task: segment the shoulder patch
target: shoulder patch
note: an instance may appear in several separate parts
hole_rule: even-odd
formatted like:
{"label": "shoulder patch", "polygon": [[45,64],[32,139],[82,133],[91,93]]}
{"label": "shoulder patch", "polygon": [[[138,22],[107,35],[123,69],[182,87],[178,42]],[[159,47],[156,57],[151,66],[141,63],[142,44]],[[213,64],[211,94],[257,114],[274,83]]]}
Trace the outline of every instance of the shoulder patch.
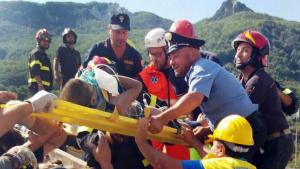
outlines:
{"label": "shoulder patch", "polygon": [[150,80],[151,80],[151,82],[156,84],[158,82],[158,78],[156,76],[152,76]]}

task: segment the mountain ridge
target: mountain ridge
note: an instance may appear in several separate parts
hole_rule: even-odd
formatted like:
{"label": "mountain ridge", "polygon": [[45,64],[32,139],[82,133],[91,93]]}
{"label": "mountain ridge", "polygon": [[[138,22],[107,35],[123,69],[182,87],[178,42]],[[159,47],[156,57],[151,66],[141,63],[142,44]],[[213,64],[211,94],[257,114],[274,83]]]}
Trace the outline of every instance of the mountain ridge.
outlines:
{"label": "mountain ridge", "polygon": [[[134,42],[136,47],[142,54],[145,60],[147,60],[147,53],[144,47],[144,36],[149,29],[156,27],[162,27],[167,30],[173,21],[151,13],[142,11],[133,13],[115,3],[107,3],[91,2],[86,4],[69,2],[49,2],[41,4],[30,2],[8,2],[2,1],[0,4],[0,72],[15,72],[13,73],[0,73],[0,90],[7,89],[20,92],[22,97],[26,97],[26,84],[27,64],[28,54],[35,45],[34,35],[37,29],[44,27],[48,28],[53,37],[48,53],[52,61],[56,48],[62,44],[61,33],[64,27],[73,27],[78,34],[78,42],[75,47],[80,51],[82,58],[90,46],[96,42],[101,41],[108,37],[107,30],[107,26],[111,15],[119,11],[125,12],[129,14],[131,21],[131,30],[129,34],[130,40]],[[227,0],[222,4],[213,17],[205,19],[195,23],[199,37],[206,40],[206,45],[202,48],[217,53],[220,59],[228,70],[234,71],[233,62],[234,51],[230,45],[233,38],[246,29],[256,29],[266,35],[270,40],[272,46],[269,58],[269,67],[267,68],[272,74],[274,78],[294,88],[300,81],[300,23],[295,21],[288,21],[281,18],[275,17],[265,14],[257,13],[240,2],[233,0]],[[17,58],[17,66],[7,66]],[[299,94],[300,94],[300,89],[297,89]]]}

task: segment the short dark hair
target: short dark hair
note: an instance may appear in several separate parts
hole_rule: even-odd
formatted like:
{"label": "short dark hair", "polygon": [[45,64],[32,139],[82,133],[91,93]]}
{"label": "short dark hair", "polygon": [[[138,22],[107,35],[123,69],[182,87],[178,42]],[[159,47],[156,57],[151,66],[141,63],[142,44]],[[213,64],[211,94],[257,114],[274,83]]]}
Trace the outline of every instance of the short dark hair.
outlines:
{"label": "short dark hair", "polygon": [[60,99],[67,101],[84,106],[89,106],[91,102],[93,91],[93,86],[79,79],[77,79],[71,78],[66,84],[62,90],[60,94]]}

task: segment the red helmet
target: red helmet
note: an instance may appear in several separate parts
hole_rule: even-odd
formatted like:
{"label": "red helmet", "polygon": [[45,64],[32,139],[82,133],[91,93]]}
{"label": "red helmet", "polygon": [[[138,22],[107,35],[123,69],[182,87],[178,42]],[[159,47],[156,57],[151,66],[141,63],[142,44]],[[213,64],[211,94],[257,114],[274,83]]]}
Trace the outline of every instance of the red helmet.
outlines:
{"label": "red helmet", "polygon": [[47,29],[43,28],[44,29],[41,29],[36,32],[35,38],[38,44],[39,43],[40,43],[41,40],[45,40],[51,42],[51,35],[49,33]]}
{"label": "red helmet", "polygon": [[[105,69],[108,73],[112,74],[116,74],[114,73],[116,69],[115,66],[115,62],[108,59],[108,58],[101,56],[99,56],[95,55],[92,60],[90,60],[87,66],[87,69],[91,70],[97,67],[98,68],[103,69],[104,66],[104,71]],[[110,70],[106,69],[105,68],[105,67],[109,67]]]}
{"label": "red helmet", "polygon": [[258,58],[262,65],[263,66],[267,66],[267,57],[270,51],[270,44],[268,39],[263,35],[260,32],[252,30],[248,30],[238,35],[232,42],[232,47],[236,50],[241,42],[245,42],[249,44],[258,50],[259,54]]}
{"label": "red helmet", "polygon": [[169,46],[168,53],[169,54],[183,47],[187,47],[188,46],[196,48],[198,48],[204,45],[205,41],[197,38],[197,35],[194,27],[192,23],[187,20],[183,19],[181,20],[175,21],[171,26],[168,33],[165,34],[165,38],[168,43],[168,48]]}
{"label": "red helmet", "polygon": [[192,24],[192,23],[187,20],[183,19],[181,20],[175,21],[171,26],[169,30],[170,32],[175,33],[179,35],[183,36],[187,38],[193,39],[197,39],[197,35],[193,25]]}

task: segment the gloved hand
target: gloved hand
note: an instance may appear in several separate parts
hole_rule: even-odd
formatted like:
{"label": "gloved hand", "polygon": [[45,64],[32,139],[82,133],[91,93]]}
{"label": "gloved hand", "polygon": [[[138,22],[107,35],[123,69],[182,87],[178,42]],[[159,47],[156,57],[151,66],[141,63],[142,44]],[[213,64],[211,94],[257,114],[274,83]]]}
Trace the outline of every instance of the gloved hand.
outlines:
{"label": "gloved hand", "polygon": [[33,113],[50,112],[51,112],[54,107],[54,99],[57,99],[57,96],[51,93],[47,92],[43,90],[36,93],[36,94],[27,100],[26,101],[31,103],[33,109]]}
{"label": "gloved hand", "polygon": [[30,165],[35,169],[37,168],[38,164],[37,165],[37,160],[32,151],[26,147],[22,146],[16,146],[14,147],[13,147],[7,151],[7,155],[8,154],[12,155],[16,157],[21,161],[21,165],[23,166]]}

